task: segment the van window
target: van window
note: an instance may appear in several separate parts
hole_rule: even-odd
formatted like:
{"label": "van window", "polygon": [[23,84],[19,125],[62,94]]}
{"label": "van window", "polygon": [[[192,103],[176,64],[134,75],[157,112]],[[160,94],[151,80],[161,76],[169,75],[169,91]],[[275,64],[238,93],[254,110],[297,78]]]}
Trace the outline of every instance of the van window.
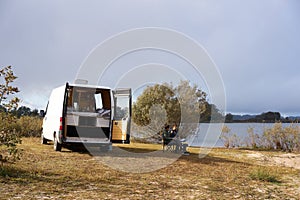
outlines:
{"label": "van window", "polygon": [[120,119],[128,118],[129,114],[129,98],[127,96],[123,97],[120,97],[120,95],[117,99],[116,103],[115,118],[117,120],[122,120]]}
{"label": "van window", "polygon": [[102,97],[101,93],[97,93],[95,94],[94,94],[96,106],[96,110],[104,108],[103,107],[102,101]]}
{"label": "van window", "polygon": [[72,86],[68,88],[67,103],[67,110],[70,112],[91,112],[95,113],[95,112],[99,113],[99,110],[103,111],[104,110],[110,110],[110,91],[105,89],[101,89],[89,88]]}

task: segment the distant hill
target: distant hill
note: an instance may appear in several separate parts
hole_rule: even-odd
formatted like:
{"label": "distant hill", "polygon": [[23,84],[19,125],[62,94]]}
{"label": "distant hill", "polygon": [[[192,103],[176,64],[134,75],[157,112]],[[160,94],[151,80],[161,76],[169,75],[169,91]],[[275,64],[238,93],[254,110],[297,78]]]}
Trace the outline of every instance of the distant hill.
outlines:
{"label": "distant hill", "polygon": [[245,115],[233,115],[233,120],[248,120],[256,117],[258,115],[251,115],[247,114]]}
{"label": "distant hill", "polygon": [[297,120],[300,121],[300,116],[289,116],[285,119],[287,119],[295,121]]}
{"label": "distant hill", "polygon": [[243,123],[253,122],[262,123],[260,122],[269,123],[280,122],[287,123],[296,122],[300,122],[300,116],[294,116],[282,117],[280,113],[279,112],[275,112],[269,111],[268,112],[264,112],[260,114],[256,115],[247,114],[243,115],[236,115],[230,114],[230,113],[226,115],[226,122],[228,123],[232,122]]}

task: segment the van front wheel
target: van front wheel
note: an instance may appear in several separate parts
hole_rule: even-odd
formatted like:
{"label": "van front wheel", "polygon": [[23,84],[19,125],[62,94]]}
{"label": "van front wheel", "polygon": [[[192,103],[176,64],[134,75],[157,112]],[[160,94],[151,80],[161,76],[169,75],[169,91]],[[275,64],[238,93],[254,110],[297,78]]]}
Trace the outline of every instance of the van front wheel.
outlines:
{"label": "van front wheel", "polygon": [[59,143],[56,137],[54,137],[54,150],[57,151],[61,151],[62,147],[62,144]]}

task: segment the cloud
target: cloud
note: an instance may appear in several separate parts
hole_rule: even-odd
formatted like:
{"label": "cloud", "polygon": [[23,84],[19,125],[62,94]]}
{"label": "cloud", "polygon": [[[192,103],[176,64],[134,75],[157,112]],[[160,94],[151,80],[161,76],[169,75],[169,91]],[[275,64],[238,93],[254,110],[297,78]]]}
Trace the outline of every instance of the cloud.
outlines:
{"label": "cloud", "polygon": [[223,1],[162,1],[158,0],[104,1],[83,1],[79,0],[55,1],[41,1],[29,0],[24,1],[2,0],[0,4],[0,66],[12,65],[20,79],[15,83],[20,85],[22,96],[26,101],[39,106],[44,103],[52,88],[73,80],[80,65],[89,52],[98,44],[107,38],[122,31],[139,27],[152,26],[175,29],[186,34],[194,39],[205,47],[218,66],[223,77],[228,99],[228,111],[235,112],[261,112],[267,109],[278,109],[282,112],[300,112],[300,108],[297,103],[300,99],[300,95],[295,91],[299,84],[300,77],[298,54],[300,50],[300,18],[299,13],[300,3],[296,1],[269,0],[263,1],[254,0],[242,1],[235,0]]}

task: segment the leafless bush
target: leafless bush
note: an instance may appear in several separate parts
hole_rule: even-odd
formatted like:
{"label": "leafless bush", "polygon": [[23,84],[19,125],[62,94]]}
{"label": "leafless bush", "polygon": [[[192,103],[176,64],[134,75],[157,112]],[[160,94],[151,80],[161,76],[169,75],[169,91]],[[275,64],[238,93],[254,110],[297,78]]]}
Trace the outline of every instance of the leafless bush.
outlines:
{"label": "leafless bush", "polygon": [[293,124],[290,125],[286,127],[283,127],[281,123],[275,123],[273,127],[269,128],[265,128],[263,134],[263,139],[264,147],[269,149],[273,149],[286,151],[290,152],[295,151],[299,151],[300,149],[300,132],[299,127],[298,127]]}
{"label": "leafless bush", "polygon": [[234,133],[231,133],[231,129],[229,127],[225,126],[223,126],[221,135],[220,137],[223,142],[225,147],[227,148],[231,148],[238,147],[240,146],[241,142],[240,138]]}
{"label": "leafless bush", "polygon": [[[294,124],[290,124],[289,126],[283,127],[281,123],[276,123],[270,128],[264,128],[263,133],[259,134],[254,132],[254,127],[247,128],[248,135],[245,139],[245,146],[253,148],[259,148],[273,150],[280,150],[288,152],[300,152],[300,129],[298,125]],[[236,134],[232,134],[230,128],[224,126],[222,130],[221,138],[226,148],[242,146],[240,138]]]}
{"label": "leafless bush", "polygon": [[248,135],[245,140],[245,143],[247,147],[258,148],[261,146],[261,137],[259,136],[260,135],[254,132],[254,128],[253,127],[249,127],[247,131],[248,133]]}

